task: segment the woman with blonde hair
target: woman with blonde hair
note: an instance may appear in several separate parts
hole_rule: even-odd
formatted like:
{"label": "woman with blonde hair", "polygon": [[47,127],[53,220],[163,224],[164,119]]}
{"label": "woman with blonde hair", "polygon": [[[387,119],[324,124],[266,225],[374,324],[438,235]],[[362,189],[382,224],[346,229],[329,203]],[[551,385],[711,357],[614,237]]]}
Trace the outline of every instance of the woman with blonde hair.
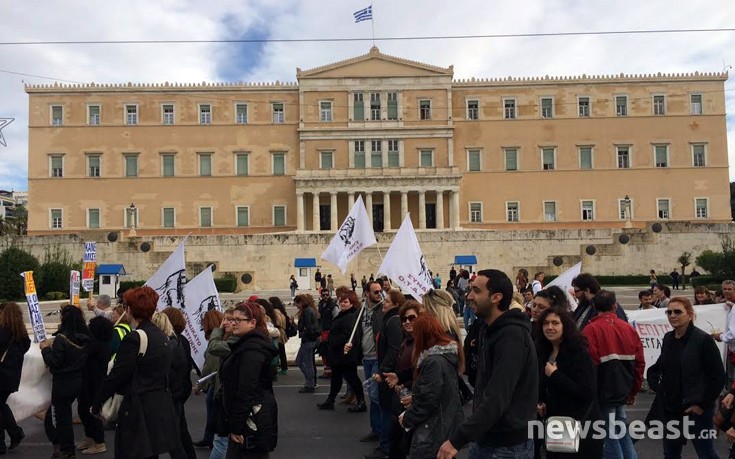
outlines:
{"label": "woman with blonde hair", "polygon": [[423,306],[426,312],[436,317],[442,325],[443,329],[456,340],[459,341],[460,333],[460,327],[452,308],[454,301],[452,297],[448,292],[441,290],[431,290],[423,296]]}

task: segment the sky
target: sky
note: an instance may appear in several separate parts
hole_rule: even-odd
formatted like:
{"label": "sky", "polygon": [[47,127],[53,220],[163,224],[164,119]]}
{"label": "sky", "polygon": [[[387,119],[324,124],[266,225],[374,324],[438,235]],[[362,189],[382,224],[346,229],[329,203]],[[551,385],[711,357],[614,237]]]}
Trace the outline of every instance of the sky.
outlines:
{"label": "sky", "polygon": [[[398,1],[372,0],[374,22],[354,22],[353,13],[369,5],[369,0],[248,0],[207,2],[184,0],[97,2],[70,0],[61,2],[0,0],[0,118],[15,118],[1,130],[7,146],[0,145],[0,190],[27,190],[28,100],[23,84],[84,83],[243,82],[296,82],[296,68],[309,69],[369,52],[373,28],[377,46],[386,54],[443,67],[454,65],[455,79],[476,78],[696,72],[721,72],[735,64],[735,32],[598,35],[422,40],[380,40],[389,37],[408,37],[688,29],[735,29],[735,2],[731,0],[701,0],[693,3],[680,0],[618,0],[596,1],[568,0],[405,0]],[[7,42],[52,41],[186,40],[240,40],[297,40],[292,42],[163,44],[84,44],[12,45]],[[730,176],[735,182],[735,72],[730,68],[730,78],[725,84]],[[312,39],[368,39],[363,41],[308,42]]]}

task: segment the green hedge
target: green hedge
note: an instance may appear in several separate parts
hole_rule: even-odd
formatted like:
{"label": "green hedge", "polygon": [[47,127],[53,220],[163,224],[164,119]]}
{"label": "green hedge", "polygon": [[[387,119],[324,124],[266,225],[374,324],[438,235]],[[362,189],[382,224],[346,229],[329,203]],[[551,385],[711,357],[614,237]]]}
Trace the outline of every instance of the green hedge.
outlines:
{"label": "green hedge", "polygon": [[52,292],[47,292],[43,297],[45,300],[52,301],[68,299],[69,298],[67,293],[55,291],[50,291]]}
{"label": "green hedge", "polygon": [[224,277],[222,278],[215,278],[214,281],[217,289],[221,294],[221,292],[234,293],[236,289],[237,285],[237,279],[230,277]]}
{"label": "green hedge", "polygon": [[140,287],[144,285],[146,281],[122,281],[120,282],[119,291],[119,296],[123,296],[121,295],[126,291],[131,289],[134,288]]}

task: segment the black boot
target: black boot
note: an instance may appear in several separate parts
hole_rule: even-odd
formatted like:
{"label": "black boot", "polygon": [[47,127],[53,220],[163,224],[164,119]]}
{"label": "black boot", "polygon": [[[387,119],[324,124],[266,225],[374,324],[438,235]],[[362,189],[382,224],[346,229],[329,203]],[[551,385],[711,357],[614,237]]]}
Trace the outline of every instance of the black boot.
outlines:
{"label": "black boot", "polygon": [[328,398],[322,403],[317,405],[320,410],[334,410],[335,408],[334,399],[332,398]]}
{"label": "black boot", "polygon": [[348,408],[348,412],[353,413],[367,412],[367,407],[365,401],[363,400],[361,401],[357,401],[359,402],[355,405]]}

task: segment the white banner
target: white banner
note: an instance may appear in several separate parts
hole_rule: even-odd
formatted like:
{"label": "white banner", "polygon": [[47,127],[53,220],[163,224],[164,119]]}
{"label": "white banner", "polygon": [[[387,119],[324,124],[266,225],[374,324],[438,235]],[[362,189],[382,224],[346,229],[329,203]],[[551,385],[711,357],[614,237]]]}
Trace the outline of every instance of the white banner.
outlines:
{"label": "white banner", "polygon": [[40,348],[37,344],[31,344],[29,350],[24,356],[20,385],[18,391],[10,395],[7,402],[18,423],[38,413],[47,409],[51,401],[51,392],[52,380],[51,375],[43,360]]}
{"label": "white banner", "polygon": [[79,271],[73,270],[70,273],[70,289],[69,291],[70,303],[78,307],[80,306],[80,277],[81,275]]}
{"label": "white banner", "polygon": [[[672,330],[667,318],[664,308],[626,311],[630,323],[637,332],[642,342],[646,365],[646,370],[655,363],[660,354],[663,337],[667,332]],[[709,334],[716,332],[723,332],[727,323],[728,308],[724,303],[714,305],[706,305],[694,306],[695,318],[694,325]],[[725,358],[725,346],[721,343],[717,343],[723,355]]]}
{"label": "white banner", "polygon": [[551,286],[556,286],[560,288],[564,291],[573,310],[576,309],[577,303],[576,298],[568,291],[573,288],[571,283],[574,278],[580,274],[582,264],[580,261],[557,277],[543,288],[547,288]]}
{"label": "white banner", "polygon": [[346,268],[349,262],[354,258],[364,249],[377,243],[372,226],[361,196],[358,197],[349,214],[321,256],[322,259],[332,262],[341,269],[342,274],[346,273]]}
{"label": "white banner", "polygon": [[401,286],[405,293],[410,294],[420,302],[424,294],[433,288],[433,282],[420,247],[410,219],[410,215],[406,215],[404,220],[387,252],[378,272],[386,275],[394,282]]}
{"label": "white banner", "polygon": [[92,291],[94,284],[94,280],[96,265],[96,242],[85,242],[85,249],[83,261],[82,280],[82,286],[86,292]]}
{"label": "white banner", "polygon": [[176,249],[145,284],[157,291],[159,295],[159,299],[157,308],[159,311],[167,307],[172,306],[184,310],[185,304],[184,287],[186,283],[185,262],[184,241],[182,241]]}
{"label": "white banner", "polygon": [[186,307],[182,311],[187,323],[186,327],[182,333],[191,344],[192,357],[197,367],[201,370],[203,366],[207,345],[202,324],[202,318],[207,311],[214,309],[221,310],[221,304],[212,273],[212,267],[210,266],[190,281],[185,284],[184,289]]}
{"label": "white banner", "polygon": [[40,314],[39,302],[33,276],[33,271],[27,271],[20,274],[24,279],[24,289],[27,301],[31,323],[34,335],[34,342],[37,343],[46,339],[46,334],[43,319],[41,313]]}

